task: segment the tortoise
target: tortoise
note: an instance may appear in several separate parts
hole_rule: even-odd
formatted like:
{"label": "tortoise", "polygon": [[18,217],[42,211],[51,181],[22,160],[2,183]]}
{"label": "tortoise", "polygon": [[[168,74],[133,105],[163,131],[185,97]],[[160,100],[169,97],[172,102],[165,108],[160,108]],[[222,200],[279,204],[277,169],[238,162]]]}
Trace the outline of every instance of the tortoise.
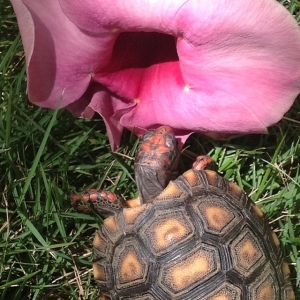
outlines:
{"label": "tortoise", "polygon": [[153,299],[220,300],[291,300],[295,298],[291,285],[289,266],[284,260],[278,238],[270,228],[261,211],[256,205],[236,184],[225,179],[215,172],[206,167],[213,161],[209,156],[199,156],[191,169],[177,178],[178,150],[176,139],[170,127],[163,126],[153,130],[147,131],[141,140],[135,159],[135,174],[139,198],[126,201],[111,192],[93,189],[71,196],[72,204],[83,211],[87,201],[105,219],[102,227],[96,234],[93,243],[94,251],[93,270],[95,280],[100,290],[100,299],[124,299],[149,300]]}

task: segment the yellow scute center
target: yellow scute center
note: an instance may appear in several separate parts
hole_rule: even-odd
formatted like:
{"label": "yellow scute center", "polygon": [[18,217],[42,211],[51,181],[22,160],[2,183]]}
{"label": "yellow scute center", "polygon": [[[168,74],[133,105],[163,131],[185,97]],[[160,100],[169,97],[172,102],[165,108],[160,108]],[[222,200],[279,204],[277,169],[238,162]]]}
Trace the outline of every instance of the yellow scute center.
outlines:
{"label": "yellow scute center", "polygon": [[188,228],[177,219],[173,218],[171,218],[166,221],[165,221],[157,226],[154,231],[156,248],[159,249],[164,249],[186,236],[189,233]]}
{"label": "yellow scute center", "polygon": [[239,256],[241,257],[241,262],[245,267],[250,266],[255,263],[260,255],[257,248],[250,239],[248,239],[241,245],[238,252],[239,252]]}
{"label": "yellow scute center", "polygon": [[120,270],[120,274],[123,282],[128,282],[133,281],[139,279],[143,277],[143,267],[137,255],[134,251],[130,251],[125,255],[123,260],[122,261]]}
{"label": "yellow scute center", "polygon": [[268,285],[264,287],[263,287],[259,293],[258,296],[258,300],[266,300],[273,299],[274,293],[274,287],[273,289],[272,285]]}
{"label": "yellow scute center", "polygon": [[209,300],[230,300],[232,299],[228,297],[230,296],[224,295],[218,295],[214,297]]}
{"label": "yellow scute center", "polygon": [[190,285],[195,282],[199,279],[203,277],[207,272],[208,274],[209,266],[208,261],[203,257],[197,257],[188,262],[185,267],[181,266],[181,268],[175,268],[171,271],[175,286],[179,289],[185,288],[185,287]]}
{"label": "yellow scute center", "polygon": [[216,263],[213,258],[213,253],[205,250],[200,250],[177,264],[171,267],[167,268],[166,276],[165,278],[169,286],[169,283],[176,292],[180,291],[205,278],[211,277],[216,269]]}
{"label": "yellow scute center", "polygon": [[231,215],[225,210],[217,206],[209,206],[205,208],[205,213],[209,226],[217,230],[221,230],[229,223],[231,219]]}

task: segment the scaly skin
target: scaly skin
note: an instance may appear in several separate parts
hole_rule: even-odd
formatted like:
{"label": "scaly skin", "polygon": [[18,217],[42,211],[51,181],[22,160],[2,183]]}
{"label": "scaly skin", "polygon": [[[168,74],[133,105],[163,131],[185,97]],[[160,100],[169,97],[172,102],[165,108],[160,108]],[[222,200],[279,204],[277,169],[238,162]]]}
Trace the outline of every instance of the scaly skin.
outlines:
{"label": "scaly skin", "polygon": [[209,156],[205,155],[201,156],[198,156],[193,164],[193,169],[196,170],[203,170],[207,168],[207,166],[208,166],[213,163],[213,159]]}

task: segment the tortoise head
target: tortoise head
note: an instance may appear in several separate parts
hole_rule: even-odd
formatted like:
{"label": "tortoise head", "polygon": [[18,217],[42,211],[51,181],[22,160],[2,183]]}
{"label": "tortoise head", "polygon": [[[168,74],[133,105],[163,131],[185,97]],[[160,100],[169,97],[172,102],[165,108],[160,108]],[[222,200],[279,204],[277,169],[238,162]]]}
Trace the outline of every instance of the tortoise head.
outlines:
{"label": "tortoise head", "polygon": [[154,130],[146,131],[142,138],[136,154],[134,170],[135,168],[135,177],[141,203],[152,202],[155,197],[160,194],[167,185],[169,181],[176,178],[177,172],[179,151],[177,145],[177,141],[174,134],[169,126],[162,126]]}

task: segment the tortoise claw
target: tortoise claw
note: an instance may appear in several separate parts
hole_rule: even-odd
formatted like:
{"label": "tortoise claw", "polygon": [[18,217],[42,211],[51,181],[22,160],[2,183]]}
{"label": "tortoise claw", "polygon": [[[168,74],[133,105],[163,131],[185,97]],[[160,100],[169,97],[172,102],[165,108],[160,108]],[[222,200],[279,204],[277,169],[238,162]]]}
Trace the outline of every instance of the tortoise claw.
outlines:
{"label": "tortoise claw", "polygon": [[75,208],[75,209],[89,214],[91,210],[88,204],[90,204],[101,216],[106,217],[113,215],[122,210],[126,205],[124,200],[113,193],[109,191],[99,190],[95,189],[91,189],[83,192],[79,194],[75,194],[71,195],[71,203]]}

